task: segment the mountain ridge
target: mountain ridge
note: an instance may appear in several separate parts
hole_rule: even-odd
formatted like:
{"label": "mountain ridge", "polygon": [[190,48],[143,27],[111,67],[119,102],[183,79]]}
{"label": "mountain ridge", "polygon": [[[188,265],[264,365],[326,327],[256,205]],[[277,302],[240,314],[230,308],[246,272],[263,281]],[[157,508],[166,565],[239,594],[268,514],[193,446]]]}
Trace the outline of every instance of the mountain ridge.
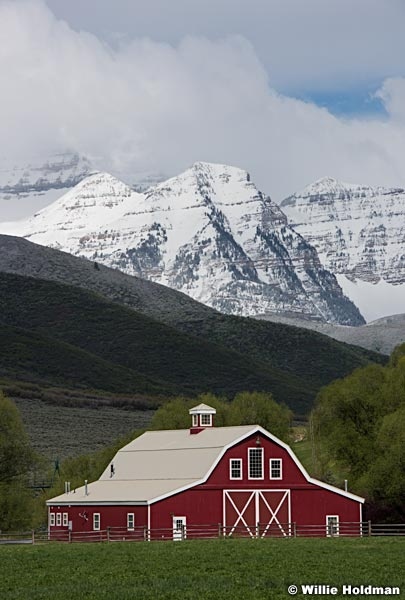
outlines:
{"label": "mountain ridge", "polygon": [[37,243],[52,246],[163,284],[186,293],[197,300],[224,312],[246,316],[276,311],[307,315],[320,320],[346,324],[362,324],[364,320],[356,307],[343,293],[335,277],[323,267],[314,248],[298,233],[288,225],[287,219],[278,206],[256,188],[246,171],[233,167],[199,162],[181,174],[151,188],[146,193],[138,193],[110,175],[100,173],[89,177],[53,204],[22,223],[1,224],[1,232],[21,235]]}

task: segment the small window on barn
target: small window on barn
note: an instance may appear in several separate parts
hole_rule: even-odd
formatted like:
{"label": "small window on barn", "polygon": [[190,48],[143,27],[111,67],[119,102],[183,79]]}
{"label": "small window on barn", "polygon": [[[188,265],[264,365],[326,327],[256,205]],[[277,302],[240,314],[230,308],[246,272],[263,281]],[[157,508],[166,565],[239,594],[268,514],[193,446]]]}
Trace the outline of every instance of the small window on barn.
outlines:
{"label": "small window on barn", "polygon": [[339,516],[337,515],[327,515],[326,518],[326,524],[327,532],[326,532],[328,537],[338,536],[339,534]]}
{"label": "small window on barn", "polygon": [[135,522],[135,518],[134,513],[127,513],[127,529],[130,530],[134,530]]}
{"label": "small window on barn", "polygon": [[51,526],[55,526],[55,513],[51,512],[49,516],[49,525]]}
{"label": "small window on barn", "polygon": [[248,448],[249,458],[249,476],[248,474],[249,479],[263,479],[263,448]]}
{"label": "small window on barn", "polygon": [[236,479],[238,480],[242,479],[242,459],[232,459],[231,457],[230,462],[230,479]]}
{"label": "small window on barn", "polygon": [[197,427],[199,423],[198,422],[198,415],[194,414],[192,416],[192,425],[193,427]]}
{"label": "small window on barn", "polygon": [[98,531],[100,530],[100,513],[94,513],[93,516],[93,530]]}
{"label": "small window on barn", "polygon": [[270,479],[281,480],[282,478],[282,459],[270,459]]}
{"label": "small window on barn", "polygon": [[68,525],[68,513],[63,513],[63,526],[67,527]]}
{"label": "small window on barn", "polygon": [[57,526],[61,526],[61,517],[62,517],[61,513],[57,513],[56,516],[56,524]]}
{"label": "small window on barn", "polygon": [[201,414],[201,425],[204,426],[211,426],[212,424],[212,415],[210,414]]}

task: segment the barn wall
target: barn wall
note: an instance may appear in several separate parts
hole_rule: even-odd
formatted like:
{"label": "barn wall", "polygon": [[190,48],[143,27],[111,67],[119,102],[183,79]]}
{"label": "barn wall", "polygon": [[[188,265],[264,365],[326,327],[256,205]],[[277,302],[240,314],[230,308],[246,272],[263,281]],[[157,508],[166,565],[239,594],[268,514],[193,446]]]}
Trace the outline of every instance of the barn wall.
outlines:
{"label": "barn wall", "polygon": [[[93,532],[93,513],[100,513],[100,529],[104,531],[107,527],[127,529],[127,513],[134,513],[135,517],[135,527],[147,527],[148,523],[147,518],[147,506],[60,506],[57,505],[49,507],[49,512],[60,513],[68,513],[68,520],[72,522],[72,532]],[[55,534],[68,531],[68,527],[59,527],[55,526],[50,528],[51,533]]]}
{"label": "barn wall", "polygon": [[296,489],[292,490],[291,504],[292,508],[291,515],[292,521],[304,525],[317,525],[326,524],[326,515],[338,515],[340,523],[352,523],[359,522],[360,518],[360,512],[359,503],[355,501],[325,489],[314,485],[304,490]]}

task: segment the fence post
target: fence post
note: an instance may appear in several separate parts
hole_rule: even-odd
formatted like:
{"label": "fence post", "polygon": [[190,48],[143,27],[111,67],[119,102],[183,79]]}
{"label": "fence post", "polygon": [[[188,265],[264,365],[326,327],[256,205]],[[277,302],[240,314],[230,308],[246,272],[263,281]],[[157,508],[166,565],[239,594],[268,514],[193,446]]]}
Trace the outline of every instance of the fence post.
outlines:
{"label": "fence post", "polygon": [[368,523],[368,536],[370,537],[372,533],[371,520],[369,520]]}
{"label": "fence post", "polygon": [[107,541],[108,542],[110,542],[110,527],[109,525],[106,529]]}
{"label": "fence post", "polygon": [[293,534],[294,538],[297,537],[297,531],[296,522],[293,522]]}
{"label": "fence post", "polygon": [[221,537],[222,525],[221,523],[218,523],[218,538],[220,538]]}
{"label": "fence post", "polygon": [[32,536],[31,534],[32,539],[32,543],[34,546],[35,540],[35,532],[36,531],[32,530]]}
{"label": "fence post", "polygon": [[144,541],[148,541],[147,528],[148,527],[144,526]]}
{"label": "fence post", "polygon": [[72,533],[70,529],[69,528],[68,535],[68,542],[71,543],[72,541]]}
{"label": "fence post", "polygon": [[181,540],[183,541],[185,538],[185,528],[184,523],[182,523],[181,528]]}
{"label": "fence post", "polygon": [[256,527],[256,538],[259,538],[260,536],[260,526],[259,522],[257,522]]}

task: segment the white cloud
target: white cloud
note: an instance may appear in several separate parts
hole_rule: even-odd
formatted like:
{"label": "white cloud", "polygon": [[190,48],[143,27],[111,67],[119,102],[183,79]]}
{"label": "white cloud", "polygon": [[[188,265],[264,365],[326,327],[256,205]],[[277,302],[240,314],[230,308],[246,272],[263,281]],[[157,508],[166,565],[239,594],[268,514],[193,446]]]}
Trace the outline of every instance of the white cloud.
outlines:
{"label": "white cloud", "polygon": [[178,172],[196,160],[224,162],[247,168],[262,188],[276,199],[280,199],[315,179],[328,174],[345,180],[377,184],[405,185],[405,120],[404,116],[405,83],[401,78],[387,80],[380,93],[388,112],[388,118],[381,120],[342,120],[315,106],[280,95],[270,88],[267,73],[250,43],[238,35],[214,41],[201,37],[187,37],[175,46],[137,38],[113,50],[91,34],[72,30],[65,22],[57,20],[41,1],[28,0],[0,2],[0,73],[2,84],[0,99],[2,154],[17,156],[71,148],[97,158],[106,169],[129,172],[157,170],[171,174]]}

